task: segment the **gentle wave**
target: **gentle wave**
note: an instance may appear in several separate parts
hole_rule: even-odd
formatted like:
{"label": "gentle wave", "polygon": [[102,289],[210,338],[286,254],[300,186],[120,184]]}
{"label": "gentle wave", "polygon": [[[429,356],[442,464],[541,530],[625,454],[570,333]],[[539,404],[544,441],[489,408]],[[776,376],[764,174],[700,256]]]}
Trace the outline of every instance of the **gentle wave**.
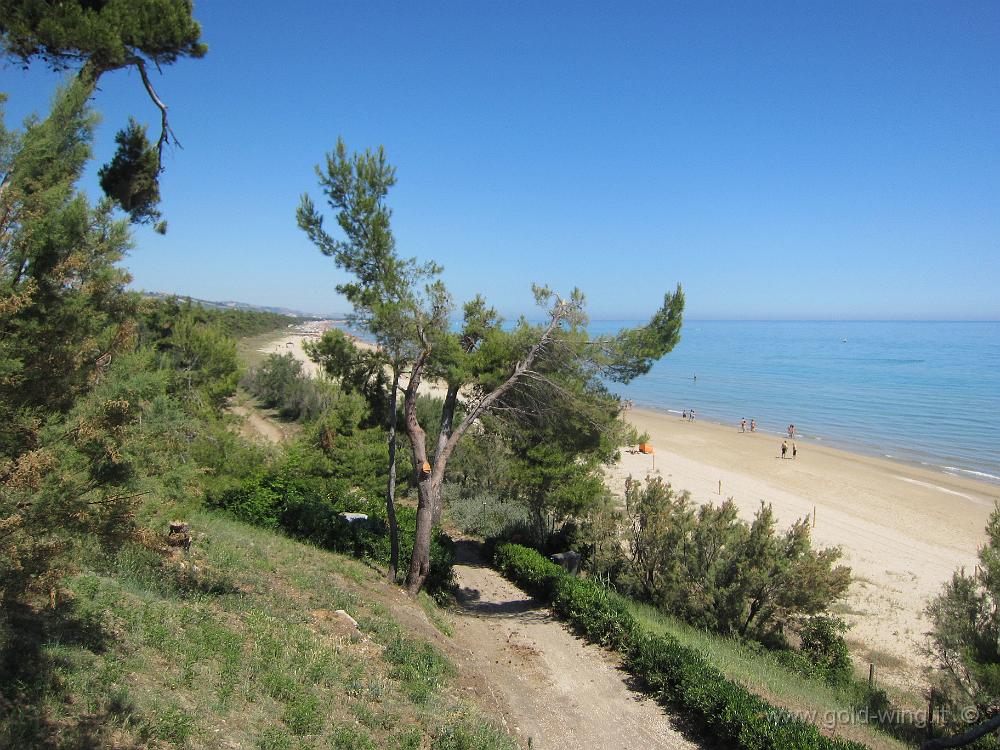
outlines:
{"label": "gentle wave", "polygon": [[942,468],[947,471],[959,474],[965,474],[992,481],[1000,481],[1000,476],[984,472],[949,466],[943,466]]}

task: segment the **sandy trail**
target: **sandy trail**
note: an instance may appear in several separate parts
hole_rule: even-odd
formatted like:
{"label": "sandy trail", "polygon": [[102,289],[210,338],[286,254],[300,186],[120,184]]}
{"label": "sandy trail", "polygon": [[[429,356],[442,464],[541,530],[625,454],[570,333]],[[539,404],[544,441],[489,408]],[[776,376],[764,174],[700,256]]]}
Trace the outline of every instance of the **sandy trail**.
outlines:
{"label": "sandy trail", "polygon": [[455,570],[460,608],[456,616],[453,640],[460,650],[456,659],[463,673],[475,672],[485,684],[476,692],[492,696],[508,729],[526,746],[530,737],[532,747],[570,749],[615,748],[619,750],[698,748],[678,731],[662,708],[652,700],[630,690],[614,656],[575,637],[532,598],[480,561],[476,543],[460,540]]}
{"label": "sandy trail", "polygon": [[816,512],[815,541],[821,546],[840,546],[856,579],[840,612],[853,627],[847,635],[860,668],[875,660],[882,682],[912,689],[923,686],[926,661],[920,652],[929,624],[921,611],[957,568],[974,569],[978,548],[985,540],[985,523],[1000,491],[1000,486],[940,473],[898,462],[866,457],[799,440],[796,460],[779,458],[780,436],[739,432],[738,428],[700,422],[690,423],[670,414],[634,409],[626,417],[651,437],[655,456],[623,453],[622,461],[608,473],[608,485],[620,495],[626,476],[641,478],[654,471],[679,489],[689,490],[697,503],[716,502],[732,496],[743,516],[750,520],[764,499],[771,504],[782,527]]}
{"label": "sandy trail", "polygon": [[279,426],[253,409],[244,405],[236,405],[229,408],[229,412],[244,419],[241,431],[244,436],[253,439],[259,437],[272,444],[282,443],[286,436]]}

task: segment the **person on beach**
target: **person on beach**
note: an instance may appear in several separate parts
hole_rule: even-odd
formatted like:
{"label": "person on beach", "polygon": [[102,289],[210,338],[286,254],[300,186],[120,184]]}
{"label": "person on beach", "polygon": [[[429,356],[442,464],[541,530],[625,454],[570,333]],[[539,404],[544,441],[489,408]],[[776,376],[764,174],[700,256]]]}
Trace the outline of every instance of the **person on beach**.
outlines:
{"label": "person on beach", "polygon": [[756,423],[755,419],[751,419],[750,425],[750,429],[751,433],[756,431]]}
{"label": "person on beach", "polygon": [[787,441],[783,441],[780,449],[781,453],[781,458],[785,460],[788,449]]}
{"label": "person on beach", "polygon": [[740,429],[741,433],[745,433],[747,424],[745,418],[742,418],[740,424]]}
{"label": "person on beach", "polygon": [[688,415],[686,410],[685,409],[682,413],[682,420],[686,420],[688,419]]}
{"label": "person on beach", "polygon": [[689,410],[688,419],[691,422],[695,421],[695,412],[693,409]]}
{"label": "person on beach", "polygon": [[797,456],[797,447],[794,441],[792,444],[792,457],[794,460]]}

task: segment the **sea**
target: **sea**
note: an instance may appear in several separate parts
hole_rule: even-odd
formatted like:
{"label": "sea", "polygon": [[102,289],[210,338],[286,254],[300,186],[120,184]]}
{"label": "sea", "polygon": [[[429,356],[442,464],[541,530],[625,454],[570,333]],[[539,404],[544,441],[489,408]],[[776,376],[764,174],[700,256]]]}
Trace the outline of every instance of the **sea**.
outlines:
{"label": "sea", "polygon": [[[759,431],[782,434],[794,423],[797,439],[925,466],[939,471],[1000,484],[1000,322],[852,321],[685,321],[679,344],[645,375],[624,386],[614,385],[610,388],[639,407],[678,414],[694,408],[697,418],[738,427],[740,419],[756,419]],[[591,334],[612,333],[641,321],[592,321]]]}

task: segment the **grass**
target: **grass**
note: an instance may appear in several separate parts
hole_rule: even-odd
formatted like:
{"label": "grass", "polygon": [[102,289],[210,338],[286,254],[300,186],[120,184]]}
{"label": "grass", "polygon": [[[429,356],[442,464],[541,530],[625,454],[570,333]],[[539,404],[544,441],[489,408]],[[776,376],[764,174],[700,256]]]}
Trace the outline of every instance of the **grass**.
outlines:
{"label": "grass", "polygon": [[837,735],[868,745],[875,750],[899,750],[908,746],[869,726],[853,722],[854,711],[850,699],[840,691],[820,680],[806,677],[788,669],[770,654],[756,650],[744,643],[705,632],[664,614],[654,607],[622,597],[629,610],[643,628],[657,635],[669,634],[682,643],[701,652],[710,662],[730,679],[746,687],[770,702],[800,715],[814,717],[821,726],[828,723],[822,717],[829,717],[829,722],[836,724]]}
{"label": "grass", "polygon": [[876,670],[881,669],[899,669],[908,666],[907,662],[899,656],[880,649],[871,648],[865,651],[864,660],[869,663],[875,664]]}
{"label": "grass", "polygon": [[290,335],[290,330],[286,328],[280,328],[265,333],[243,338],[237,339],[237,354],[247,369],[259,366],[268,355],[259,350],[265,346]]}
{"label": "grass", "polygon": [[[226,745],[250,748],[472,748],[512,750],[515,743],[449,694],[455,668],[428,641],[400,627],[379,599],[380,575],[358,562],[204,512],[188,517],[196,539],[191,558],[166,561],[144,548],[130,547],[112,558],[101,558],[68,582],[68,593],[59,609],[6,612],[0,622],[0,747],[208,748]],[[333,612],[344,608],[357,619],[363,638],[353,638]],[[453,744],[463,732],[478,744]]]}
{"label": "grass", "polygon": [[432,597],[422,590],[418,595],[418,602],[432,624],[443,634],[450,637],[454,634],[450,623],[445,614]]}

